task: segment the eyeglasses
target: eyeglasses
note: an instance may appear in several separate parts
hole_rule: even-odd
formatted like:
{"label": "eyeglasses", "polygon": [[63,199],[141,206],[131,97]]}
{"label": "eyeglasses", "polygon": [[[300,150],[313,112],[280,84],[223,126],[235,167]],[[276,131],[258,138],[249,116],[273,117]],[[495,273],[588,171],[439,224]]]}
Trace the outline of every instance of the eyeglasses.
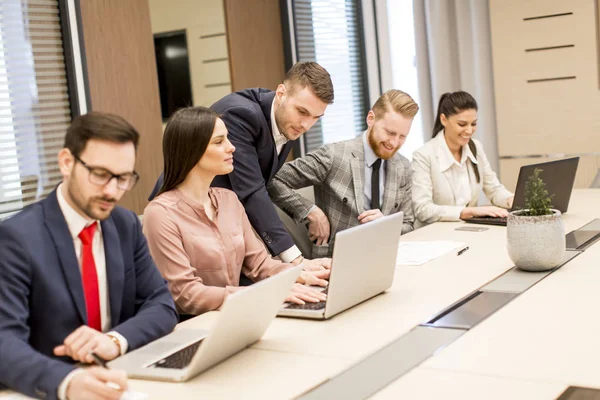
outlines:
{"label": "eyeglasses", "polygon": [[129,191],[134,187],[139,179],[139,175],[135,172],[120,174],[115,174],[105,168],[90,166],[83,161],[78,156],[74,156],[75,160],[82,164],[89,172],[89,182],[99,186],[103,186],[109,183],[113,178],[117,178],[117,187],[122,190]]}

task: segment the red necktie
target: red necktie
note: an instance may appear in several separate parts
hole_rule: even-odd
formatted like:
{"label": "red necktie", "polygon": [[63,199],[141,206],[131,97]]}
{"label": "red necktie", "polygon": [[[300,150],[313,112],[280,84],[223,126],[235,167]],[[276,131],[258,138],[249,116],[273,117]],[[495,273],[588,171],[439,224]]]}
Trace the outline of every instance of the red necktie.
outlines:
{"label": "red necktie", "polygon": [[97,272],[93,254],[92,246],[93,240],[97,225],[97,221],[86,227],[80,232],[79,237],[82,242],[81,265],[81,269],[86,306],[88,321],[88,325],[92,328],[102,332],[101,321],[99,291]]}

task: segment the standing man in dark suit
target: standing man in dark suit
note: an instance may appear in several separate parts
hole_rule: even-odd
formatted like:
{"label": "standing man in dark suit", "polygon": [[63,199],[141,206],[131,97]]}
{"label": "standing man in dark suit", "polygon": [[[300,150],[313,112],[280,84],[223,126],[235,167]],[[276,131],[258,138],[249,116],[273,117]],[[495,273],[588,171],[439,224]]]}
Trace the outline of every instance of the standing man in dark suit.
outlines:
{"label": "standing man in dark suit", "polygon": [[[294,65],[287,73],[282,84],[278,85],[276,92],[265,89],[248,89],[229,94],[210,107],[218,113],[228,129],[228,137],[236,149],[234,156],[234,170],[228,175],[217,176],[211,185],[233,190],[238,196],[243,205],[253,227],[273,255],[278,255],[285,262],[299,263],[303,261],[303,256],[284,226],[277,214],[265,187],[283,165],[293,145],[293,141],[297,139],[312,127],[324,113],[328,105],[333,103],[334,97],[333,86],[329,73],[316,62],[302,62]],[[162,176],[150,197],[152,198],[162,185]]]}
{"label": "standing man in dark suit", "polygon": [[67,131],[64,148],[59,152],[58,159],[63,181],[46,199],[28,207],[0,225],[0,384],[30,396],[52,399],[119,399],[127,385],[125,372],[94,367],[78,370],[73,362],[91,363],[91,351],[108,361],[169,333],[178,321],[172,298],[150,255],[137,215],[115,205],[125,192],[133,188],[139,178],[134,168],[139,133],[121,117],[99,113],[91,113],[75,119]]}

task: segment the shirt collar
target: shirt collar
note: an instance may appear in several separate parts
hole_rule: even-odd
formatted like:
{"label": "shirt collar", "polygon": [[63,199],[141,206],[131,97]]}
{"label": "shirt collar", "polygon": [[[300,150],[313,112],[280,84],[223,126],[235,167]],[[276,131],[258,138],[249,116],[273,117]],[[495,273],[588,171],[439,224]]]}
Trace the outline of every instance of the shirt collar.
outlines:
{"label": "shirt collar", "polygon": [[280,132],[276,123],[275,116],[275,107],[276,95],[273,100],[272,106],[271,109],[271,121],[272,133],[276,146],[284,145],[284,144],[288,142],[288,139],[282,134]]}
{"label": "shirt collar", "polygon": [[473,154],[468,144],[463,146],[461,161],[457,162],[451,152],[446,142],[445,137],[445,132],[443,131],[433,139],[438,141],[438,156],[440,168],[440,172],[444,172],[450,168],[454,165],[461,166],[465,165],[467,158],[469,158],[473,164],[479,164],[476,158]]}
{"label": "shirt collar", "polygon": [[378,158],[371,147],[368,141],[368,130],[364,132],[363,136],[364,156],[365,162],[368,167],[371,167],[373,164]]}
{"label": "shirt collar", "polygon": [[[173,195],[178,199],[182,201],[195,211],[200,210],[205,213],[205,206],[188,197],[180,188],[176,188],[172,190]],[[219,210],[219,204],[218,195],[213,188],[214,187],[209,187],[209,197],[213,206],[214,206],[217,211]],[[172,191],[166,192],[168,193]]]}
{"label": "shirt collar", "polygon": [[[64,197],[62,193],[62,187],[64,183],[61,183],[57,189],[57,199],[62,213],[67,223],[70,232],[73,239],[77,239],[80,233],[84,228],[90,224],[95,221],[91,219],[87,219],[82,216],[71,207]],[[99,232],[100,228],[100,224],[98,224],[97,229]]]}

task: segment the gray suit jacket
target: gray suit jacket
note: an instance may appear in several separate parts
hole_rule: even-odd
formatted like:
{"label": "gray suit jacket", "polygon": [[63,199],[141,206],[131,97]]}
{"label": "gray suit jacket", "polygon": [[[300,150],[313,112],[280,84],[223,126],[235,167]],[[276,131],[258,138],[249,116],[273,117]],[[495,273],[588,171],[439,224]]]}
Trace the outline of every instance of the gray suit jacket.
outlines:
{"label": "gray suit jacket", "polygon": [[[304,157],[285,164],[271,181],[267,188],[273,202],[298,223],[303,223],[311,208],[314,204],[292,190],[314,185],[316,205],[323,210],[329,220],[331,229],[329,244],[321,246],[313,245],[311,258],[331,256],[333,249],[333,242],[336,233],[359,224],[358,217],[364,210],[364,175],[365,165],[362,135],[354,139],[325,145]],[[410,162],[404,157],[397,153],[392,159],[386,161],[386,176],[381,210],[384,215],[389,215],[400,211],[404,212],[403,234],[413,230],[413,217],[411,193],[412,184]]]}

